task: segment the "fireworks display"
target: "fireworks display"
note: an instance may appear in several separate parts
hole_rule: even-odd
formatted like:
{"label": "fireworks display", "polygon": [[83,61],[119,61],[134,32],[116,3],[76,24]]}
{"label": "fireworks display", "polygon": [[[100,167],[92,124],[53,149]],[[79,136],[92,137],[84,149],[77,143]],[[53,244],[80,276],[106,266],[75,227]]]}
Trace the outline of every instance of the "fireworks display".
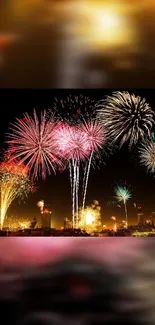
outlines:
{"label": "fireworks display", "polygon": [[[56,129],[54,137],[54,140],[57,146],[57,147],[64,159],[68,162],[70,174],[70,178],[72,197],[72,217],[73,229],[74,227],[78,228],[78,202],[79,180],[79,175],[80,162],[86,159],[90,154],[90,148],[87,136],[87,134],[83,129],[78,126],[70,126],[69,124],[61,122]],[[76,211],[76,221],[75,218],[75,209]]]}
{"label": "fireworks display", "polygon": [[[68,160],[81,161],[85,159],[90,154],[90,150],[89,143],[88,141],[86,132],[84,132],[82,128],[73,126],[69,127],[68,125],[67,135],[68,141],[67,147],[65,152],[65,156],[67,159]],[[61,141],[59,137],[59,144],[61,147]],[[61,140],[64,141],[64,140],[65,139]]]}
{"label": "fireworks display", "polygon": [[37,206],[39,207],[42,214],[43,214],[44,206],[44,201],[43,200],[39,200],[41,201],[37,202]]}
{"label": "fireworks display", "polygon": [[155,172],[155,143],[152,139],[152,141],[148,140],[146,140],[142,142],[139,148],[139,150],[140,164],[145,166],[148,173],[154,174]]}
{"label": "fireworks display", "polygon": [[69,122],[72,124],[78,124],[82,119],[83,121],[83,116],[88,118],[90,110],[91,111],[93,111],[94,103],[95,102],[88,97],[89,96],[84,96],[83,94],[73,95],[69,94],[66,98],[61,99],[57,98],[54,99],[53,107],[54,111],[58,114],[59,118],[64,121]]}
{"label": "fireworks display", "polygon": [[136,144],[138,141],[146,136],[150,136],[151,130],[154,123],[154,113],[151,108],[149,104],[143,99],[139,96],[132,95],[127,92],[121,92],[113,92],[111,96],[108,96],[104,99],[100,101],[96,104],[96,108],[98,112],[98,118],[103,124],[105,128],[106,133],[113,142],[119,142],[120,148],[125,142],[129,142],[129,147]]}
{"label": "fireworks display", "polygon": [[23,119],[16,119],[16,122],[10,128],[11,132],[7,135],[9,147],[8,152],[16,159],[20,159],[20,163],[24,164],[29,167],[30,172],[33,178],[37,180],[40,175],[45,180],[46,174],[50,175],[52,170],[55,172],[57,166],[61,166],[62,163],[59,157],[59,153],[56,146],[55,142],[53,141],[54,131],[56,124],[52,115],[48,119],[46,111],[42,112],[40,122],[37,116],[35,109],[33,117],[29,116],[26,112]]}
{"label": "fireworks display", "polygon": [[119,202],[123,202],[125,211],[126,223],[126,227],[128,227],[128,221],[127,206],[126,204],[129,199],[131,198],[131,194],[126,186],[118,186],[114,189],[116,196],[116,200]]}
{"label": "fireworks display", "polygon": [[73,207],[72,212],[73,224],[74,226],[74,221],[75,207],[76,205],[76,227],[78,227],[78,202],[79,180],[81,162],[85,162],[81,165],[84,166],[83,193],[83,200],[82,207],[84,211],[90,169],[93,159],[99,159],[100,155],[99,149],[103,149],[103,146],[105,142],[105,137],[103,125],[98,121],[94,117],[93,113],[93,109],[94,102],[88,97],[82,95],[76,96],[69,95],[66,99],[62,100],[55,99],[54,105],[54,109],[60,110],[62,115],[65,122],[61,123],[59,129],[58,127],[57,142],[60,150],[62,151],[69,162],[70,179],[71,185]]}
{"label": "fireworks display", "polygon": [[[70,179],[72,202],[72,227],[84,229],[90,233],[100,228],[101,222],[100,208],[99,203],[94,201],[91,207],[85,208],[90,171],[93,166],[96,170],[100,164],[102,155],[109,150],[112,154],[116,148],[118,149],[127,142],[130,149],[138,148],[140,160],[140,164],[145,166],[148,172],[155,174],[155,133],[153,132],[154,122],[154,113],[146,99],[124,91],[117,91],[99,101],[95,101],[86,96],[80,95],[70,95],[62,99],[58,98],[54,99],[52,110],[42,111],[38,117],[35,108],[32,116],[27,113],[24,114],[23,118],[16,118],[15,122],[10,125],[6,140],[8,148],[5,152],[6,160],[0,163],[1,229],[3,226],[7,210],[11,203],[15,198],[27,195],[34,187],[32,183],[33,180],[46,179],[47,175],[68,169]],[[131,194],[126,186],[118,186],[114,189],[116,198],[115,206],[121,207],[120,203],[123,203],[125,211],[125,217],[126,229],[128,226],[128,222],[127,201],[131,198]],[[37,204],[42,214],[44,210],[44,200],[40,200]],[[83,183],[83,190],[80,191],[81,180]],[[115,222],[115,231],[117,231],[116,219]]]}
{"label": "fireworks display", "polygon": [[[72,127],[71,130],[71,135],[69,143],[70,143],[70,156],[69,154],[70,160],[70,172],[72,176],[73,174],[72,184],[73,204],[73,216],[74,214],[74,203],[76,207],[76,228],[78,228],[78,209],[79,209],[78,205],[79,181],[79,176],[80,176],[79,172],[80,166],[80,162],[88,157],[90,153],[89,144],[87,140],[87,135],[82,129],[74,127]],[[74,226],[74,221],[73,223],[73,228]]]}
{"label": "fireworks display", "polygon": [[83,211],[83,209],[80,210],[79,217],[79,224],[80,228],[84,230],[88,233],[90,233],[98,231],[102,229],[101,214],[101,208],[98,201],[93,201],[93,203],[90,207],[86,207]]}
{"label": "fireworks display", "polygon": [[21,199],[28,195],[28,193],[34,190],[34,188],[33,183],[29,180],[28,175],[28,170],[25,166],[20,164],[20,166],[18,162],[9,162],[5,161],[0,164],[0,219],[1,229],[2,229],[5,217],[8,209],[12,202],[17,198],[21,198]]}
{"label": "fireworks display", "polygon": [[90,169],[93,157],[93,156],[97,155],[95,156],[99,155],[99,150],[104,148],[103,147],[105,142],[105,135],[103,125],[98,121],[93,119],[89,119],[87,122],[85,119],[81,127],[84,132],[85,132],[87,136],[87,140],[89,147],[90,153],[88,162],[85,167],[84,187],[83,203],[82,207],[83,211],[85,206],[86,194],[88,185],[88,181],[89,177]]}

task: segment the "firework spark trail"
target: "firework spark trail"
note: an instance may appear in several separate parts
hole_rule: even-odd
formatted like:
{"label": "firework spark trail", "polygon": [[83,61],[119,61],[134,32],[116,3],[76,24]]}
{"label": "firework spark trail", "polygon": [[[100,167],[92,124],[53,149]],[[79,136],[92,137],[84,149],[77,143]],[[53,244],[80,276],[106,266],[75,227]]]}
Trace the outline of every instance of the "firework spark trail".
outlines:
{"label": "firework spark trail", "polygon": [[74,216],[72,216],[74,220],[74,225],[77,229],[78,227],[78,212],[79,196],[78,198],[79,192],[79,175],[80,161],[85,159],[90,152],[89,146],[86,133],[81,129],[77,127],[72,127],[70,128],[71,132],[70,134],[69,149],[70,149],[69,153],[69,157],[75,162],[73,163],[74,167],[73,194],[73,204],[74,206],[73,211],[74,215],[76,210],[76,223]]}
{"label": "firework spark trail", "polygon": [[[72,218],[73,228],[78,225],[78,204],[79,182],[79,174],[80,162],[85,160],[90,154],[90,150],[86,132],[79,127],[74,125],[71,125],[65,122],[65,123],[61,121],[61,122],[57,128],[56,127],[55,133],[54,140],[57,146],[57,150],[58,148],[62,155],[62,156],[67,163],[69,167],[70,181],[71,185],[72,201]],[[76,219],[76,223],[75,220],[75,211],[77,216]]]}
{"label": "firework spark trail", "polygon": [[84,170],[83,181],[83,185],[82,196],[84,194],[85,184],[87,172],[87,163],[85,167],[84,165]]}
{"label": "firework spark trail", "polygon": [[72,164],[73,163],[69,162],[69,167],[70,179],[71,193],[72,196],[73,186],[73,182],[72,169]]}
{"label": "firework spark trail", "polygon": [[90,156],[88,164],[88,168],[86,168],[86,175],[84,187],[84,189],[83,202],[82,207],[82,213],[84,212],[86,197],[87,192],[88,184],[89,177],[91,164],[94,152],[92,151]]}
{"label": "firework spark trail", "polygon": [[77,162],[76,178],[76,228],[78,228],[78,213],[79,211],[78,212],[79,204],[78,200],[79,196],[79,166]]}
{"label": "firework spark trail", "polygon": [[25,163],[24,164],[29,167],[29,170],[33,178],[37,180],[40,175],[44,180],[47,174],[51,174],[52,169],[55,173],[56,167],[62,165],[60,154],[54,141],[54,137],[56,122],[53,115],[49,118],[46,112],[47,111],[41,112],[41,119],[38,118],[35,109],[32,117],[27,114],[29,113],[24,113],[24,118],[20,119],[17,118],[15,123],[10,128],[11,132],[7,134],[7,142],[9,145],[8,153],[12,155],[16,159],[20,159],[21,164]]}
{"label": "firework spark trail", "polygon": [[76,161],[73,160],[72,162],[73,166],[73,184],[72,199],[72,226],[74,230],[75,227],[75,199],[76,183]]}
{"label": "firework spark trail", "polygon": [[131,194],[128,189],[125,186],[121,187],[123,186],[118,186],[114,189],[116,196],[116,198],[118,202],[123,202],[125,211],[126,225],[127,228],[128,226],[128,218],[127,207],[126,202],[131,198]]}
{"label": "firework spark trail", "polygon": [[83,203],[82,204],[82,211],[84,211],[86,198],[87,191],[91,165],[94,154],[96,153],[96,158],[98,153],[99,156],[99,149],[102,149],[104,144],[105,144],[105,134],[103,126],[100,122],[93,119],[88,119],[88,121],[87,121],[83,119],[83,123],[81,124],[81,128],[87,135],[87,140],[89,145],[90,153],[88,160],[88,161],[86,164],[86,174],[83,181],[84,183]]}
{"label": "firework spark trail", "polygon": [[127,209],[126,200],[124,200],[124,206],[125,212],[126,224],[127,229],[128,227],[128,214]]}
{"label": "firework spark trail", "polygon": [[151,108],[149,104],[147,104],[145,99],[143,99],[139,96],[132,95],[127,92],[121,92],[113,92],[111,96],[108,96],[104,99],[100,101],[96,104],[96,108],[99,120],[103,123],[106,133],[113,143],[119,142],[120,148],[125,142],[129,141],[129,148],[138,143],[138,141],[146,136],[150,136],[150,133],[154,123],[154,113]]}
{"label": "firework spark trail", "polygon": [[[78,224],[78,212],[79,190],[79,170],[81,161],[83,161],[88,158],[91,152],[86,131],[81,127],[84,123],[84,117],[88,119],[90,114],[87,112],[91,111],[94,106],[94,102],[90,98],[83,95],[73,95],[69,94],[66,98],[62,99],[54,98],[53,108],[59,116],[60,123],[60,127],[56,136],[57,138],[57,144],[60,148],[64,147],[64,158],[69,162],[68,166],[69,166],[70,179],[72,196],[72,216],[73,222],[75,224],[74,215],[76,209],[76,228]],[[85,176],[87,175],[87,167],[86,165]],[[77,166],[75,172],[75,161]],[[85,187],[83,182],[83,193]],[[58,111],[62,113],[58,114]]]}

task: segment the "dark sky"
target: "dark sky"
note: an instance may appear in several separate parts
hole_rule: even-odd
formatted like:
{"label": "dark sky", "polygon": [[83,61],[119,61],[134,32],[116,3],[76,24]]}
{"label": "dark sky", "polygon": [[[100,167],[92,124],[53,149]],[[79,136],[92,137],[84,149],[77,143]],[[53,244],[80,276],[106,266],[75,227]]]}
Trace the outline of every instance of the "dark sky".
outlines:
{"label": "dark sky", "polygon": [[[106,159],[106,165],[102,164],[99,170],[91,170],[87,195],[87,205],[91,204],[94,199],[98,200],[101,206],[102,215],[104,224],[111,224],[110,217],[115,215],[121,221],[124,217],[124,212],[123,208],[111,207],[107,206],[108,201],[113,200],[114,194],[113,188],[116,184],[125,181],[130,187],[132,191],[132,198],[128,204],[129,218],[129,223],[136,222],[136,211],[133,207],[134,202],[143,206],[143,210],[146,217],[155,209],[155,181],[152,176],[146,174],[146,171],[137,164],[136,153],[129,153],[125,145],[121,150],[112,155],[109,159]],[[68,94],[83,94],[88,96],[93,99],[101,99],[105,95],[110,94],[112,90],[94,90],[89,90],[20,90],[0,90],[1,108],[0,130],[1,142],[1,150],[4,146],[4,135],[7,131],[9,123],[14,121],[16,117],[22,117],[24,112],[33,113],[35,107],[38,113],[43,109],[52,108],[52,102],[54,97],[59,97],[64,98]],[[38,189],[36,193],[30,195],[25,201],[20,204],[16,201],[11,205],[8,211],[8,215],[12,215],[20,217],[27,217],[31,219],[35,214],[39,219],[40,213],[39,209],[36,205],[39,200],[44,199],[50,206],[52,211],[53,225],[59,226],[63,225],[63,217],[71,217],[71,202],[69,176],[68,170],[63,173],[59,173],[55,176],[53,174],[44,181],[37,182]],[[142,90],[130,90],[131,93],[145,97],[154,110],[155,105],[154,90]]]}

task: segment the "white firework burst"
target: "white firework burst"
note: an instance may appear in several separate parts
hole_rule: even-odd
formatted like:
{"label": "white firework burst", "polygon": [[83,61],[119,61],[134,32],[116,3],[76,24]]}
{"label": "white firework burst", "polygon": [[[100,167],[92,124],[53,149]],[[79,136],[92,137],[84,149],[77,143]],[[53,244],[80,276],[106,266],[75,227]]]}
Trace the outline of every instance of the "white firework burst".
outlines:
{"label": "white firework burst", "polygon": [[139,151],[140,163],[141,165],[145,166],[148,173],[155,174],[155,142],[152,141],[148,139],[144,141],[143,141],[140,146],[138,150]]}
{"label": "white firework burst", "polygon": [[154,113],[144,97],[143,100],[140,96],[136,96],[128,92],[122,91],[124,92],[116,91],[118,92],[113,92],[111,96],[108,96],[104,99],[100,101],[96,104],[96,108],[98,117],[102,122],[104,126],[107,137],[111,139],[113,143],[119,142],[120,148],[125,142],[129,142],[129,147],[136,145],[138,141],[146,136],[150,136],[150,133],[154,123]]}

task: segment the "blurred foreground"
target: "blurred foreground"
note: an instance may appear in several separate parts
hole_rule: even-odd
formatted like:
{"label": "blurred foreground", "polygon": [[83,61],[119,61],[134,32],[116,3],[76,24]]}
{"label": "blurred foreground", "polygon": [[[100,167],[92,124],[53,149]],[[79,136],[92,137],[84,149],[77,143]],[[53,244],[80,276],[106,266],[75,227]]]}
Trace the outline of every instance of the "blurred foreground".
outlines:
{"label": "blurred foreground", "polygon": [[153,240],[148,241],[141,239],[75,239],[36,239],[28,238],[26,239],[1,239],[0,261],[1,268],[0,285],[1,315],[5,320],[12,324],[104,324],[114,324],[118,321],[122,324],[154,324],[155,319],[154,292],[155,281],[154,272],[154,257]]}
{"label": "blurred foreground", "polygon": [[99,0],[50,0],[1,0],[0,7],[0,87],[13,87],[17,88],[26,87],[31,88],[42,87],[67,88],[124,87],[143,87],[147,88],[155,86],[155,48],[154,41],[155,26],[154,21],[155,7],[154,0],[119,0],[115,1]]}

